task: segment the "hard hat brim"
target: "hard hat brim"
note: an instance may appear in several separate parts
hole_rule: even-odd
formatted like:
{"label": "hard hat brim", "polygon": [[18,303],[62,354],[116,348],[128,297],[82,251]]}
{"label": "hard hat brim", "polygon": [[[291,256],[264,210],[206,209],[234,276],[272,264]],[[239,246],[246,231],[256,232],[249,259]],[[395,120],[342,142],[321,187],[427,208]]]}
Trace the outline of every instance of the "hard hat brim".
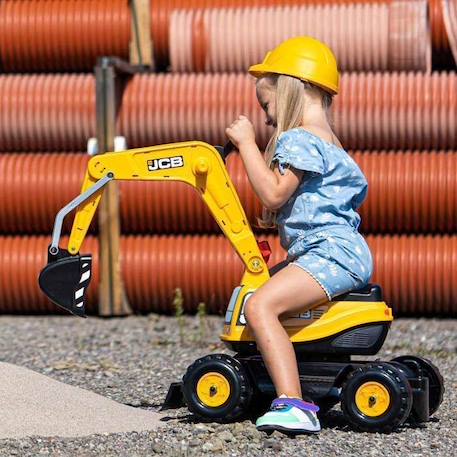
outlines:
{"label": "hard hat brim", "polygon": [[276,69],[272,69],[266,65],[262,63],[253,65],[248,69],[248,73],[257,78],[261,77],[268,73],[281,74],[292,76],[297,78],[301,80],[310,82],[317,86],[318,86],[334,95],[338,93],[338,89],[333,83],[328,83],[322,84],[322,81],[316,81],[311,78],[303,78],[302,76],[289,71],[285,71],[283,72]]}

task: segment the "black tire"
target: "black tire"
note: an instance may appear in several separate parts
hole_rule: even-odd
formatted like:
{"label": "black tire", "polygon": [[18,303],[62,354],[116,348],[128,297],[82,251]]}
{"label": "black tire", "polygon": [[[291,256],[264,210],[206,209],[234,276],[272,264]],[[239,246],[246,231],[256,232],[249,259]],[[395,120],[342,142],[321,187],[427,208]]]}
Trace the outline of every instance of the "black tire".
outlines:
{"label": "black tire", "polygon": [[[394,429],[403,424],[410,414],[413,400],[411,387],[405,375],[398,369],[394,366],[384,362],[377,362],[359,368],[350,373],[342,388],[341,408],[346,419],[353,427],[361,431],[389,433]],[[361,411],[357,405],[356,400],[356,394],[359,388],[369,382],[375,383],[388,391],[388,403],[385,411],[378,415],[372,416]],[[378,399],[374,398],[375,404]]]}
{"label": "black tire", "polygon": [[[197,417],[204,420],[211,420],[217,422],[230,422],[245,414],[249,406],[252,395],[252,387],[248,377],[240,361],[225,354],[211,354],[197,360],[189,366],[183,378],[183,385],[182,389],[184,398],[189,410]],[[208,404],[199,396],[199,392],[197,388],[199,381],[209,373],[217,373],[228,383],[230,392],[223,404],[212,406]]]}
{"label": "black tire", "polygon": [[444,380],[438,368],[429,360],[425,358],[409,355],[393,358],[391,362],[396,362],[410,367],[415,373],[416,367],[415,363],[418,363],[420,367],[423,371],[425,376],[429,377],[429,416],[433,415],[438,409],[442,402],[445,389],[444,386]]}

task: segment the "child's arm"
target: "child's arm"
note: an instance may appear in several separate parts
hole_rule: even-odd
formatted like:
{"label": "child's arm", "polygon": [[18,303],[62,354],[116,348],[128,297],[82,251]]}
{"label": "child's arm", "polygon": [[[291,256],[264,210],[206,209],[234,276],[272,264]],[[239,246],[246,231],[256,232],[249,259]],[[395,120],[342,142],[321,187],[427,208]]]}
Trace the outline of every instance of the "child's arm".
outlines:
{"label": "child's arm", "polygon": [[273,171],[268,167],[255,142],[251,143],[240,143],[239,150],[241,156],[250,182],[255,192],[265,207],[271,210],[277,209],[283,206],[296,190],[302,178],[304,172],[293,168],[287,169],[284,175],[280,175],[277,164]]}
{"label": "child's arm", "polygon": [[277,165],[273,171],[267,165],[255,142],[255,135],[253,127],[250,121],[244,116],[240,116],[230,127],[226,129],[226,134],[238,149],[242,159],[250,182],[255,192],[265,207],[272,210],[279,208],[290,198],[298,186],[304,172],[293,168],[288,169],[283,175],[279,173]]}

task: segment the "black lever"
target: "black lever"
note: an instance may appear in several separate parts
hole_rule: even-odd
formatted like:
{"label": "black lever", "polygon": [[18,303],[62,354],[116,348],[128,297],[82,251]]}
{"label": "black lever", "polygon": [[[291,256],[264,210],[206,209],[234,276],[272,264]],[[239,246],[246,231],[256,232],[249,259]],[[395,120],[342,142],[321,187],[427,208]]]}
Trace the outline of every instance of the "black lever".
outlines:
{"label": "black lever", "polygon": [[237,149],[235,145],[230,141],[223,146],[219,146],[221,145],[214,146],[221,156],[224,162],[225,162],[227,157],[232,151]]}

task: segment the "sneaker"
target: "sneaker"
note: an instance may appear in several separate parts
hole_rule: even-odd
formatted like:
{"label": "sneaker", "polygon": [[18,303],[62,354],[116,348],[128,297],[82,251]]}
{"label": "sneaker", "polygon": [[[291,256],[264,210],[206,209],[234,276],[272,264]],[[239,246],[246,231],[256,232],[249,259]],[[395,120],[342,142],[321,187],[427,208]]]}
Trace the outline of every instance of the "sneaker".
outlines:
{"label": "sneaker", "polygon": [[321,430],[320,423],[316,413],[320,408],[316,405],[297,398],[280,397],[274,400],[271,405],[270,410],[265,414],[257,419],[256,426],[258,430],[270,432],[276,430],[286,433],[292,434],[303,433],[316,433]]}

